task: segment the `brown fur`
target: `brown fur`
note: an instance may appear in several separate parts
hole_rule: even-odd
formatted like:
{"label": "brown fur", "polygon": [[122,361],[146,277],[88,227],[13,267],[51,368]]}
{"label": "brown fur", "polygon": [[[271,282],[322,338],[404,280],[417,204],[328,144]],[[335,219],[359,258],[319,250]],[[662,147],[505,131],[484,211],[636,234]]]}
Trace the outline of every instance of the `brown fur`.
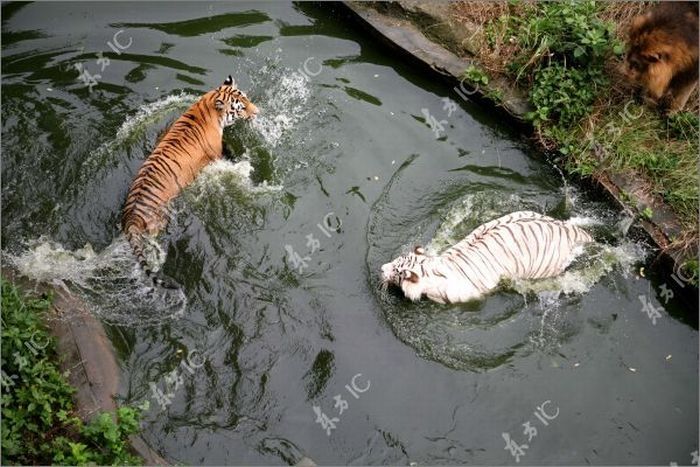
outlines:
{"label": "brown fur", "polygon": [[230,76],[223,85],[205,94],[169,127],[164,135],[160,137],[155,148],[139,170],[129,190],[122,214],[122,229],[131,245],[137,259],[147,274],[152,275],[143,251],[145,236],[157,234],[166,224],[165,209],[169,201],[179,194],[181,190],[192,182],[197,175],[207,164],[221,158],[223,147],[222,141],[223,127],[231,124],[234,118],[250,119],[258,113],[257,107],[240,91],[236,87]]}
{"label": "brown fur", "polygon": [[625,74],[635,84],[643,88],[647,98],[671,112],[681,110],[685,105],[698,80],[698,2],[685,2],[663,1],[652,10],[633,19],[630,26],[627,56],[625,62]]}

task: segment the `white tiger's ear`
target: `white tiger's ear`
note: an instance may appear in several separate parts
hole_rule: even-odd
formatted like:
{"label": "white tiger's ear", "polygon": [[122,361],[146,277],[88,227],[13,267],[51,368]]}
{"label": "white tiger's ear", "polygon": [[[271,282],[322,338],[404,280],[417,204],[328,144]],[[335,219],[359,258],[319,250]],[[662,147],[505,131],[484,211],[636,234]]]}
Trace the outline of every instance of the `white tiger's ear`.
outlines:
{"label": "white tiger's ear", "polygon": [[224,109],[225,105],[224,101],[220,99],[217,99],[215,102],[215,108],[220,111]]}
{"label": "white tiger's ear", "polygon": [[421,246],[416,246],[414,250],[414,254],[419,255],[425,255],[425,249]]}
{"label": "white tiger's ear", "polygon": [[419,280],[419,278],[417,274],[411,270],[405,269],[405,270],[401,271],[401,279],[404,281],[408,281],[413,283],[417,283]]}
{"label": "white tiger's ear", "polygon": [[223,84],[227,86],[236,87],[235,81],[234,80],[231,75],[228,75]]}

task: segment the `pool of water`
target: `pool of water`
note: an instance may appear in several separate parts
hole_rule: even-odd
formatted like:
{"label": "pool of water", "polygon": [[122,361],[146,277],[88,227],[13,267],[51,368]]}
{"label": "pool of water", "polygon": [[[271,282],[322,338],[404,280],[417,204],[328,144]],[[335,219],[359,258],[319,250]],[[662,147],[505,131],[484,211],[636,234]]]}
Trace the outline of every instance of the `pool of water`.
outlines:
{"label": "pool of water", "polygon": [[[151,402],[142,427],[146,441],[169,461],[187,464],[288,464],[307,456],[320,464],[600,464],[688,464],[698,441],[698,312],[664,293],[672,277],[647,278],[655,254],[641,241],[624,236],[625,218],[605,202],[567,184],[543,156],[529,152],[527,139],[498,118],[399,60],[356,26],[339,6],[283,3],[186,3],[4,4],[2,10],[2,215],[3,259],[33,277],[55,282],[81,295],[107,326],[123,371],[120,403]],[[410,303],[394,290],[381,291],[377,275],[381,265],[417,243],[439,252],[481,223],[518,208],[534,210],[562,218],[575,217],[595,234],[598,244],[562,278],[509,285],[478,302],[444,307],[430,302]],[[133,283],[140,275],[118,228],[120,213],[130,182],[161,131],[201,94],[218,85],[230,73],[262,111],[256,123],[239,122],[224,133],[230,157],[212,165],[173,203],[169,228],[159,237],[164,272],[182,286],[176,294],[152,295]]]}

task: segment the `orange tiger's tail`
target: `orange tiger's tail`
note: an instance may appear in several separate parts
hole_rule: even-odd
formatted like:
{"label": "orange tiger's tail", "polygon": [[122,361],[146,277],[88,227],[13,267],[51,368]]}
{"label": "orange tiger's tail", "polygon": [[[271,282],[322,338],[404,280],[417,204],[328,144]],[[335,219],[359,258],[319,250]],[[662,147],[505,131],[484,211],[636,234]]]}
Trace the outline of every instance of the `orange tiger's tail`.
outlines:
{"label": "orange tiger's tail", "polygon": [[158,273],[153,271],[149,265],[144,252],[144,242],[145,234],[143,230],[133,223],[128,223],[124,230],[125,235],[132,249],[134,255],[144,273],[153,281],[154,285],[172,289],[179,286],[170,280],[164,278]]}

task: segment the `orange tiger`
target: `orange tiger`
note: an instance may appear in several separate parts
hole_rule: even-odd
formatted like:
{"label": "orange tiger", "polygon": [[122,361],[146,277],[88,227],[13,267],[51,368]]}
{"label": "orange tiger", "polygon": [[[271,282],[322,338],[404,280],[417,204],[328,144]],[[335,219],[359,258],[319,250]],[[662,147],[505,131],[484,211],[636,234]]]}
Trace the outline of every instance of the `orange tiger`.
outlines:
{"label": "orange tiger", "polygon": [[182,189],[191,183],[200,171],[208,164],[222,157],[223,146],[222,139],[224,128],[233,124],[236,119],[253,119],[259,110],[236,85],[230,74],[222,85],[204,95],[171,125],[140,169],[130,187],[122,213],[122,230],[131,246],[137,260],[146,274],[151,277],[157,285],[167,285],[164,281],[154,276],[144,253],[144,237],[157,234],[166,224],[165,210],[169,201],[179,194]]}

